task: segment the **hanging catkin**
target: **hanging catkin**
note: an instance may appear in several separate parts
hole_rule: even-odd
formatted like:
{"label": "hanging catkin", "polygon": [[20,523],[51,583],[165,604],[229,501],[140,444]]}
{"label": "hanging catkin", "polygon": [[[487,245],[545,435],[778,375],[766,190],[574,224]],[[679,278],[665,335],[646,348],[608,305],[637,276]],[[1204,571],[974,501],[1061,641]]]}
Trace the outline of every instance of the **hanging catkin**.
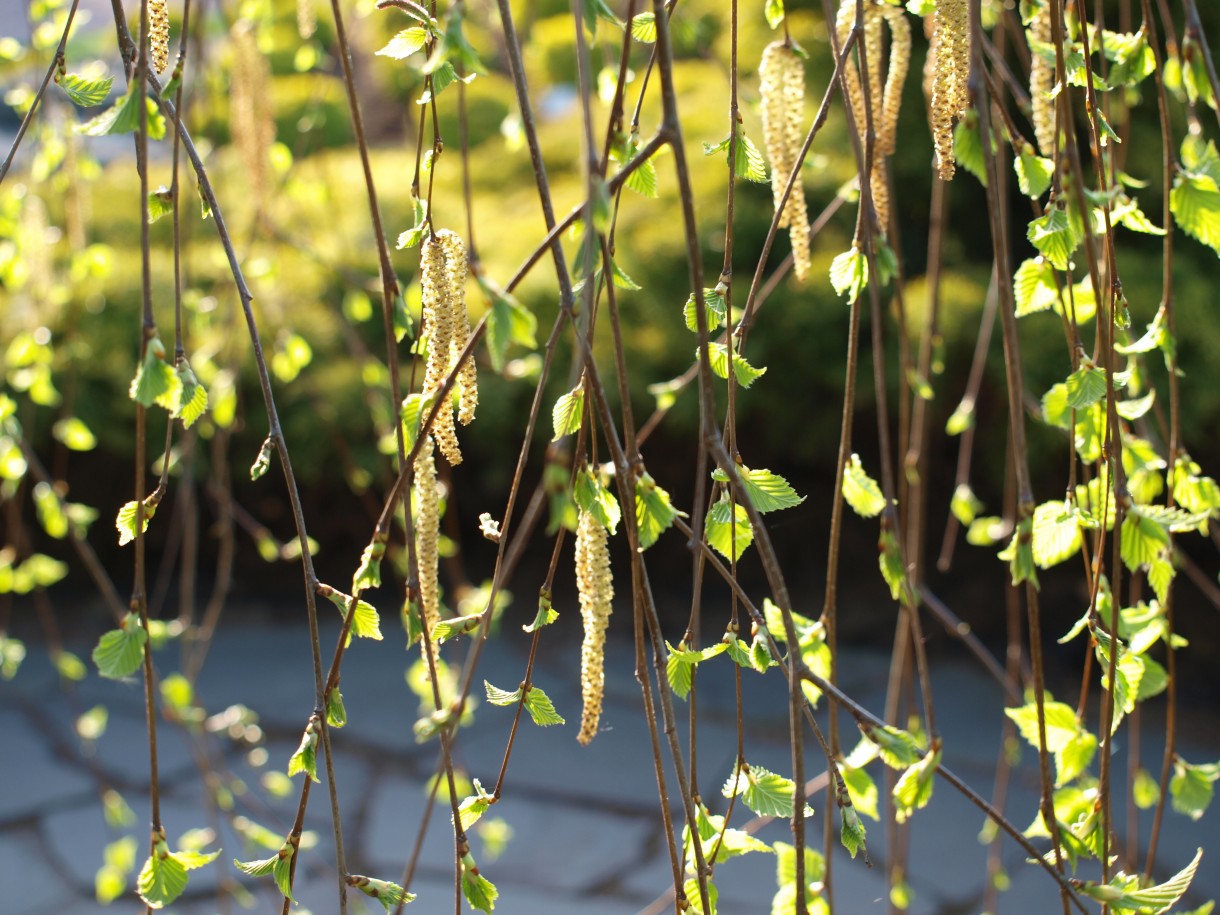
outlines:
{"label": "hanging catkin", "polygon": [[612,608],[613,590],[608,548],[608,532],[591,513],[582,511],[579,516],[576,535],[576,576],[584,633],[581,657],[581,675],[583,706],[579,742],[587,745],[597,733],[603,699],[605,634]]}
{"label": "hanging catkin", "polygon": [[[470,339],[470,325],[465,299],[465,293],[468,269],[466,248],[460,236],[452,232],[444,231],[438,234],[444,250],[447,268],[446,275],[449,287],[448,296],[451,311],[452,331],[450,346],[450,367],[455,364]],[[460,397],[458,420],[465,426],[474,419],[478,402],[477,371],[475,360],[472,355],[462,363],[458,373],[457,381]]]}
{"label": "hanging catkin", "polygon": [[[1055,101],[1050,97],[1055,81],[1055,67],[1031,47],[1030,95],[1032,106],[1032,118],[1037,144],[1043,156],[1053,157],[1055,148]],[[1036,12],[1029,25],[1030,34],[1033,39],[1044,44],[1051,44],[1053,37],[1050,5],[1048,1]]]}
{"label": "hanging catkin", "polygon": [[[759,69],[765,147],[771,167],[771,179],[774,204],[778,210],[784,190],[795,166],[803,138],[802,134],[804,103],[804,68],[799,58],[789,46],[782,42],[772,42],[764,51]],[[780,216],[778,227],[788,227],[793,251],[793,266],[797,278],[803,280],[808,273],[810,262],[810,243],[807,204],[799,174]]]}
{"label": "hanging catkin", "polygon": [[157,74],[164,72],[168,65],[169,57],[169,46],[170,18],[167,0],[149,0],[148,6],[150,54]]}
{"label": "hanging catkin", "polygon": [[316,31],[317,21],[314,0],[297,0],[297,27],[299,36],[303,41],[312,38]]}
{"label": "hanging catkin", "polygon": [[[911,46],[910,27],[902,8],[869,0],[864,7],[862,43],[869,73],[868,98],[874,132],[873,156],[870,173],[870,189],[878,226],[884,235],[887,231],[890,203],[887,156],[895,151],[902,92],[909,67]],[[868,122],[863,89],[857,67],[849,57],[845,65],[845,77],[848,88],[848,100],[861,144],[865,148]],[[856,0],[841,0],[836,19],[836,33],[841,44],[847,41],[856,20]],[[882,21],[888,24],[890,35],[890,54],[882,86]]]}
{"label": "hanging catkin", "polygon": [[275,127],[272,115],[271,75],[267,58],[259,50],[253,28],[248,21],[240,20],[232,29],[233,62],[229,102],[231,134],[242,160],[246,180],[256,209],[261,209],[267,190],[268,152],[275,139]]}
{"label": "hanging catkin", "polygon": [[964,113],[969,103],[968,85],[971,51],[968,0],[938,0],[933,19],[934,34],[933,45],[935,56],[930,80],[931,88],[930,117],[938,175],[943,181],[951,180],[955,172],[953,122]]}
{"label": "hanging catkin", "polygon": [[439,486],[434,459],[434,449],[431,437],[425,437],[414,461],[414,482],[417,509],[415,535],[421,609],[429,634],[439,620],[439,589],[438,576],[439,554]]}
{"label": "hanging catkin", "polygon": [[[425,397],[438,394],[450,370],[452,344],[455,332],[454,309],[454,284],[450,275],[454,267],[447,255],[457,251],[450,238],[454,233],[441,229],[423,241],[421,252],[422,318],[428,334],[428,358],[422,390]],[[439,408],[430,431],[438,447],[451,466],[459,464],[462,458],[455,431],[451,399],[447,396]],[[464,275],[466,269],[463,245],[461,270]]]}

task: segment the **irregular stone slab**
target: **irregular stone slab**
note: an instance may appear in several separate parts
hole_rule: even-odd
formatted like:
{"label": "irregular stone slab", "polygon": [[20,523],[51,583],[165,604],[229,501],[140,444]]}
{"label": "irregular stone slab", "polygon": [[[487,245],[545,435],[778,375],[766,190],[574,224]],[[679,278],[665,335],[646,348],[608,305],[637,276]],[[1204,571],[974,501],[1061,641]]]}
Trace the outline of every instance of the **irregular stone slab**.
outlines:
{"label": "irregular stone slab", "polygon": [[93,781],[84,771],[66,763],[55,756],[43,736],[33,729],[23,714],[11,709],[0,709],[0,734],[4,734],[4,784],[0,796],[0,823],[19,819],[49,808],[53,809],[79,801],[83,797],[88,797],[93,788]]}

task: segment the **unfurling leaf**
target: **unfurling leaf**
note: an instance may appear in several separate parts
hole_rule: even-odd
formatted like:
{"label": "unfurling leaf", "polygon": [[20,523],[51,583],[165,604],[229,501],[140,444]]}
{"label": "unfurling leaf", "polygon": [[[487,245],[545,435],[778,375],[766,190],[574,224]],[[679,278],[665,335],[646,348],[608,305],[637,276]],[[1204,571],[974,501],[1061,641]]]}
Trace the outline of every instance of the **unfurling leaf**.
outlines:
{"label": "unfurling leaf", "polygon": [[566,436],[576,433],[581,428],[584,403],[584,390],[583,385],[579,385],[574,389],[564,394],[556,402],[552,410],[552,416],[554,432],[552,441],[558,441]]}
{"label": "unfurling leaf", "polygon": [[415,894],[407,892],[400,886],[392,882],[360,875],[348,875],[346,879],[348,884],[380,902],[387,913],[391,912],[415,899]]}
{"label": "unfurling leaf", "polygon": [[299,746],[290,758],[287,773],[290,777],[303,771],[315,782],[319,781],[316,770],[316,753],[320,730],[319,720],[315,714],[310,720],[304,732]]}
{"label": "unfurling leaf", "polygon": [[142,660],[144,647],[147,641],[147,634],[141,624],[139,616],[134,613],[128,613],[124,618],[119,629],[109,631],[102,636],[92,653],[92,658],[101,676],[112,679],[121,679],[131,675],[139,667]]}
{"label": "unfurling leaf", "polygon": [[886,501],[879,485],[864,469],[858,454],[853,453],[844,471],[842,490],[845,499],[855,512],[863,517],[874,517],[884,510]]}
{"label": "unfurling leaf", "polygon": [[669,495],[663,488],[659,487],[648,473],[644,472],[636,481],[635,510],[638,529],[638,548],[642,551],[653,545],[664,531],[668,529],[677,517],[686,517],[685,513],[679,511],[672,506]]}

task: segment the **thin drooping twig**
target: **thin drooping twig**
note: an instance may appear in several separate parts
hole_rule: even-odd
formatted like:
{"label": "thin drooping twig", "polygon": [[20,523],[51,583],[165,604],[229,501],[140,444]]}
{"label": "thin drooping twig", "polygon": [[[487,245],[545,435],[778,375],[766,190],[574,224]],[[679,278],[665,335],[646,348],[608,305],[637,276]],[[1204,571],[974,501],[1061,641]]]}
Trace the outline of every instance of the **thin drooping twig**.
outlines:
{"label": "thin drooping twig", "polygon": [[[1018,523],[1014,537],[1025,537],[1024,524],[1032,518],[1034,503],[1029,473],[1024,414],[1024,390],[1005,218],[1006,208],[998,197],[999,167],[989,142],[983,142],[984,162],[989,179],[986,183],[990,226],[998,291],[1009,408],[1009,445],[1015,470]],[[1055,871],[1062,877],[1062,864],[1057,820],[1055,816],[1049,754],[1046,735],[1045,692],[1039,598],[1034,582],[1026,580],[1025,594],[1039,739],[1039,761],[1041,792],[1040,809],[1045,823],[1051,833]],[[991,136],[988,97],[980,92],[976,100],[981,135],[986,138]],[[981,33],[977,7],[972,4],[970,10],[971,34]],[[978,43],[974,42],[972,68],[980,69],[982,65]],[[1069,892],[1061,881],[1063,909],[1067,912],[1069,905]],[[1017,544],[1017,549],[1027,549],[1028,545]]]}

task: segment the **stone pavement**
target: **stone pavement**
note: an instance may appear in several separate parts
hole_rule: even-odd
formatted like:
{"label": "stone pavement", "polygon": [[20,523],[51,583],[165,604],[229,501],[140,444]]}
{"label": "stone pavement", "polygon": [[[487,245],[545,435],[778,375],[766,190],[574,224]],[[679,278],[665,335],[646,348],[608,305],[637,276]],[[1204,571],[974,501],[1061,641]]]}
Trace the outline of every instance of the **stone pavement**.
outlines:
{"label": "stone pavement", "polygon": [[[579,647],[562,624],[547,632],[534,681],[549,693],[568,726],[543,729],[523,720],[508,771],[503,799],[486,815],[507,821],[513,834],[498,858],[476,833],[472,848],[483,872],[499,886],[501,915],[627,915],[646,911],[671,882],[647,734],[630,643],[610,641],[603,731],[588,748],[574,741],[579,712]],[[104,908],[94,899],[94,879],[105,845],[125,833],[137,837],[144,858],[147,756],[140,685],[105,681],[92,673],[66,695],[42,649],[33,643],[15,680],[0,682],[0,908],[2,915],[89,915],[143,911],[130,894]],[[426,784],[438,757],[435,743],[416,745],[412,733],[419,701],[404,685],[404,670],[418,654],[404,655],[399,637],[389,625],[385,642],[357,641],[346,658],[342,684],[350,724],[333,732],[348,870],[399,881],[427,800]],[[310,710],[313,679],[305,627],[243,626],[240,622],[221,628],[199,682],[199,701],[213,714],[241,702],[258,714],[266,754],[225,738],[210,741],[225,770],[250,789],[235,798],[233,812],[284,834],[292,822],[301,777],[278,799],[262,786],[278,782]],[[230,862],[268,855],[236,833],[227,818],[210,818],[203,801],[194,746],[182,729],[165,723],[159,728],[164,820],[172,843],[185,830],[214,824],[224,851],[216,863],[192,873],[187,894],[169,910],[184,915],[241,912],[241,906],[217,901],[218,888],[244,886],[253,912],[279,912],[270,880],[240,877]],[[909,874],[913,915],[980,912],[986,875],[986,851],[977,839],[983,816],[947,784],[938,780],[930,806],[913,819]],[[968,661],[936,662],[934,690],[947,763],[988,798],[999,741],[1001,690]],[[713,812],[724,811],[719,788],[732,769],[736,748],[732,678],[709,676],[700,679],[699,778]],[[790,771],[783,679],[743,673],[747,758],[782,774]],[[1197,904],[1220,893],[1220,817],[1214,812],[1197,823],[1168,812],[1161,846],[1162,878],[1186,864],[1201,844],[1206,854],[1189,898]],[[317,848],[301,853],[296,899],[315,915],[337,911],[329,805],[325,783],[313,791],[306,826],[316,834]],[[838,913],[885,912],[885,828],[866,820],[874,869],[839,853],[834,866]],[[499,771],[513,711],[480,702],[473,725],[461,731],[455,753],[459,768],[491,790]],[[724,915],[767,913],[775,884],[775,857],[755,853],[720,864],[715,876]],[[444,809],[435,815],[411,889],[420,895],[407,912],[453,912],[452,851]],[[1001,913],[1056,912],[1054,885],[1009,841],[1003,855],[1012,888],[1000,898]],[[840,656],[844,688],[873,711],[881,710],[888,659],[882,652],[845,649]],[[488,644],[478,675],[506,689],[516,688],[525,668],[527,640],[507,632],[508,639]],[[1036,803],[1034,754],[1027,748],[1010,790],[1008,811],[1021,828],[1033,819]],[[1193,762],[1220,758],[1220,738],[1214,717],[1196,722],[1186,715],[1181,752]],[[135,825],[116,832],[105,824],[98,799],[101,783],[120,790],[136,814]],[[72,727],[78,713],[101,703],[109,707],[108,729],[85,753]],[[1142,752],[1150,767],[1159,764],[1158,725],[1146,714]],[[785,824],[771,822],[757,834],[767,842],[791,839]],[[162,674],[173,670],[177,653],[169,647],[157,655]],[[381,906],[356,894],[349,911],[379,912]],[[821,837],[824,798],[818,794],[812,835]],[[806,755],[813,775],[818,752],[811,741]],[[323,645],[333,645],[334,626],[325,628]],[[92,645],[68,646],[85,659]],[[1146,839],[1151,819],[1144,815],[1139,834]],[[1119,747],[1115,765],[1125,766],[1126,747]],[[732,824],[748,820],[739,805]]]}

